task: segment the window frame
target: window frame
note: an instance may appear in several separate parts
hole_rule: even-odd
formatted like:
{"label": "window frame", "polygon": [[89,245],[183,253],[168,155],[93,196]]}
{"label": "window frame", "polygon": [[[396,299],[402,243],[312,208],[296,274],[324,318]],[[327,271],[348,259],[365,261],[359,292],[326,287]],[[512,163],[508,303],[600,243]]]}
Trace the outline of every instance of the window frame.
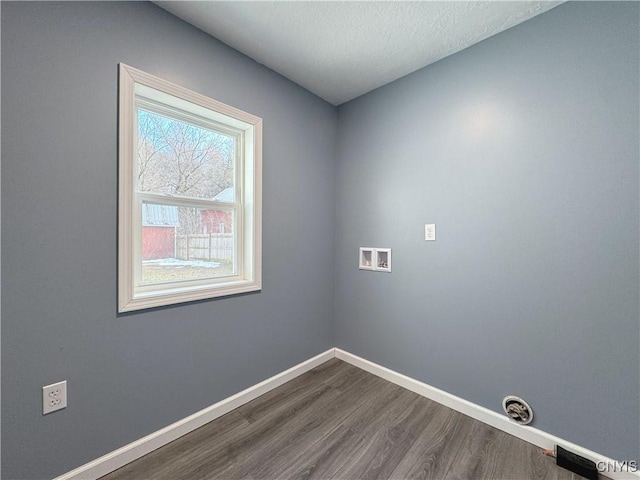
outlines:
{"label": "window frame", "polygon": [[[118,210],[118,309],[120,313],[261,290],[262,186],[262,119],[256,116],[121,63],[119,67]],[[136,191],[137,155],[137,109],[139,105],[157,105],[153,112],[166,111],[173,118],[198,126],[203,126],[193,119],[198,117],[205,118],[209,123],[220,124],[222,129],[238,135],[236,142],[241,148],[236,149],[234,202],[217,202],[213,200]],[[152,204],[185,206],[196,208],[218,208],[233,211],[235,243],[235,275],[231,276],[143,285],[141,281],[142,205],[145,201]],[[174,114],[178,110],[187,114],[183,117]]]}

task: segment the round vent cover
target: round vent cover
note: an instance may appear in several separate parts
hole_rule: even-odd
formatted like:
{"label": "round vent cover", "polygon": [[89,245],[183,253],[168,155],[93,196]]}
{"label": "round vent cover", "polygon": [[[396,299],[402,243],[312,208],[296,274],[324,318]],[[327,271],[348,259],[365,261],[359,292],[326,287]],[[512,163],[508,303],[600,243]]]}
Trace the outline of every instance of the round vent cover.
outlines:
{"label": "round vent cover", "polygon": [[525,425],[530,423],[533,419],[533,411],[527,402],[516,396],[508,396],[503,399],[502,405],[505,412],[511,419],[520,424]]}

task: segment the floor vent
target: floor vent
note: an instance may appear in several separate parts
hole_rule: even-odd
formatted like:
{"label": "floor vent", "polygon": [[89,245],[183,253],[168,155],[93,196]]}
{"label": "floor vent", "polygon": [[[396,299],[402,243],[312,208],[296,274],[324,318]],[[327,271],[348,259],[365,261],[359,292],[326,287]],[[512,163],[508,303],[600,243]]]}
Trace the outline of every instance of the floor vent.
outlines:
{"label": "floor vent", "polygon": [[503,408],[505,412],[511,419],[520,424],[525,425],[530,423],[533,419],[533,411],[527,402],[516,396],[508,396],[503,399]]}

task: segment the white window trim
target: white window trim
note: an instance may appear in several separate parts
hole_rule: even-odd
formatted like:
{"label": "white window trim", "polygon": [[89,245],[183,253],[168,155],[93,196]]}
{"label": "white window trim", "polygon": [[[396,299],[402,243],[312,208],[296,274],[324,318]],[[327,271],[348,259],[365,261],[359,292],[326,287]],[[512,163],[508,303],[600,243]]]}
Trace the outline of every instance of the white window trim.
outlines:
{"label": "white window trim", "polygon": [[[119,198],[118,312],[125,312],[261,290],[262,278],[262,227],[262,119],[124,64],[119,65]],[[135,204],[136,200],[134,175],[137,159],[137,140],[136,85],[139,92],[144,90],[146,98],[152,98],[155,90],[174,97],[170,102],[183,105],[188,102],[190,111],[210,117],[212,112],[224,115],[226,124],[245,131],[243,172],[240,179],[242,183],[241,194],[232,205],[239,204],[237,223],[243,227],[238,229],[240,246],[236,255],[242,255],[241,269],[238,276],[159,285],[155,288],[137,287],[135,281],[136,244],[140,237],[141,219]],[[164,94],[162,100],[166,103],[168,98]]]}

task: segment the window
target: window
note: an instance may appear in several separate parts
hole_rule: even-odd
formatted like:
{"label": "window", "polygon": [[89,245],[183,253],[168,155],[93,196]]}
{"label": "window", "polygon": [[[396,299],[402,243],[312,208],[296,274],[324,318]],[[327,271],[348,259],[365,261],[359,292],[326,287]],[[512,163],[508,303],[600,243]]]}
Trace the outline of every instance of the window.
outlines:
{"label": "window", "polygon": [[123,312],[252,291],[261,290],[261,147],[262,119],[125,65],[120,64],[119,85],[119,311]]}

